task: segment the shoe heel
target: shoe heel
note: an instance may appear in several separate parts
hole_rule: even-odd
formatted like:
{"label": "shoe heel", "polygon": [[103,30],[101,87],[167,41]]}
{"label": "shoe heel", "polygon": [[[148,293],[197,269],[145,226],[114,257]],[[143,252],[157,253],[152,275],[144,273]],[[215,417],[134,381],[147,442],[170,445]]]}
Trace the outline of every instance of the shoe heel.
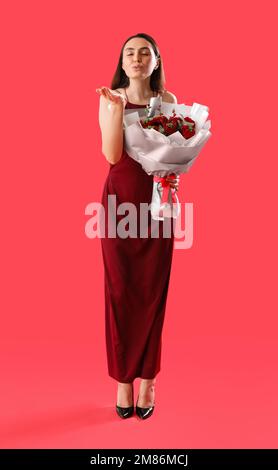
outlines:
{"label": "shoe heel", "polygon": [[136,406],[136,412],[137,416],[141,419],[146,419],[150,417],[153,413],[154,411],[155,403],[153,406],[149,407],[140,407],[137,405],[138,401],[138,397],[137,399]]}
{"label": "shoe heel", "polygon": [[125,419],[131,417],[134,413],[134,394],[133,396],[134,391],[132,389],[132,406],[128,407],[121,407],[116,404],[116,411],[119,416],[123,419]]}

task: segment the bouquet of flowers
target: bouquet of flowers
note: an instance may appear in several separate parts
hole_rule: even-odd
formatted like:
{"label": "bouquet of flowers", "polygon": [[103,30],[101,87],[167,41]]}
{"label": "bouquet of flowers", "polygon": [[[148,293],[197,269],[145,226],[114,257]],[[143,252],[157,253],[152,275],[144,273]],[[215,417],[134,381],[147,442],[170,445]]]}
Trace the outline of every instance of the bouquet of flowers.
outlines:
{"label": "bouquet of flowers", "polygon": [[153,97],[146,108],[124,110],[125,148],[130,157],[139,162],[146,173],[153,176],[153,189],[151,205],[151,212],[153,219],[162,220],[166,217],[172,217],[177,218],[180,212],[180,204],[175,189],[171,188],[166,180],[166,176],[174,178],[175,174],[187,173],[203,147],[211,135],[210,128],[211,122],[207,120],[209,107],[196,103],[191,106],[162,102],[162,97]]}

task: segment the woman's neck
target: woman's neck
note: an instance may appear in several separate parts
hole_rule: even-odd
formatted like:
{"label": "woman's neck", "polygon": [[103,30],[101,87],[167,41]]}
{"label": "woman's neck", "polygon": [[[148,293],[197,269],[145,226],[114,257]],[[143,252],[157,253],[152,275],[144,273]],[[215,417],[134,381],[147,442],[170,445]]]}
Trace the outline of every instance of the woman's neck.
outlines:
{"label": "woman's neck", "polygon": [[144,103],[150,100],[150,98],[155,95],[154,94],[153,90],[151,90],[149,80],[148,82],[144,81],[144,82],[136,80],[135,82],[130,79],[130,83],[128,87],[125,89],[128,99],[128,101],[141,103],[140,102]]}

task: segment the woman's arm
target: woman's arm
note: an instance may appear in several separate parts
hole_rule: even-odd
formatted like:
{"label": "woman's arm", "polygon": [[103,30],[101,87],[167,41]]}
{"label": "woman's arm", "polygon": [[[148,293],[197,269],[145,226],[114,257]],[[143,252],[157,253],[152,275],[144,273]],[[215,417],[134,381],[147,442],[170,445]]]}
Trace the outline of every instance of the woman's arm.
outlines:
{"label": "woman's arm", "polygon": [[102,136],[102,151],[107,161],[111,164],[115,164],[121,159],[123,148],[123,118],[125,103],[125,98],[113,91],[103,86],[98,92],[100,93],[99,118],[99,122]]}

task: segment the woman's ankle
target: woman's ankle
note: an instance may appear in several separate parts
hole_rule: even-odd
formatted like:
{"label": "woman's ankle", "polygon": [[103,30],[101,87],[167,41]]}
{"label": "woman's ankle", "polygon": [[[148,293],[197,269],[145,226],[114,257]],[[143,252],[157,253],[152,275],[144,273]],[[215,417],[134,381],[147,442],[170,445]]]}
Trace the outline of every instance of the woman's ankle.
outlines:
{"label": "woman's ankle", "polygon": [[117,402],[118,406],[125,407],[132,406],[133,400],[133,383],[122,383],[118,382],[117,398]]}

